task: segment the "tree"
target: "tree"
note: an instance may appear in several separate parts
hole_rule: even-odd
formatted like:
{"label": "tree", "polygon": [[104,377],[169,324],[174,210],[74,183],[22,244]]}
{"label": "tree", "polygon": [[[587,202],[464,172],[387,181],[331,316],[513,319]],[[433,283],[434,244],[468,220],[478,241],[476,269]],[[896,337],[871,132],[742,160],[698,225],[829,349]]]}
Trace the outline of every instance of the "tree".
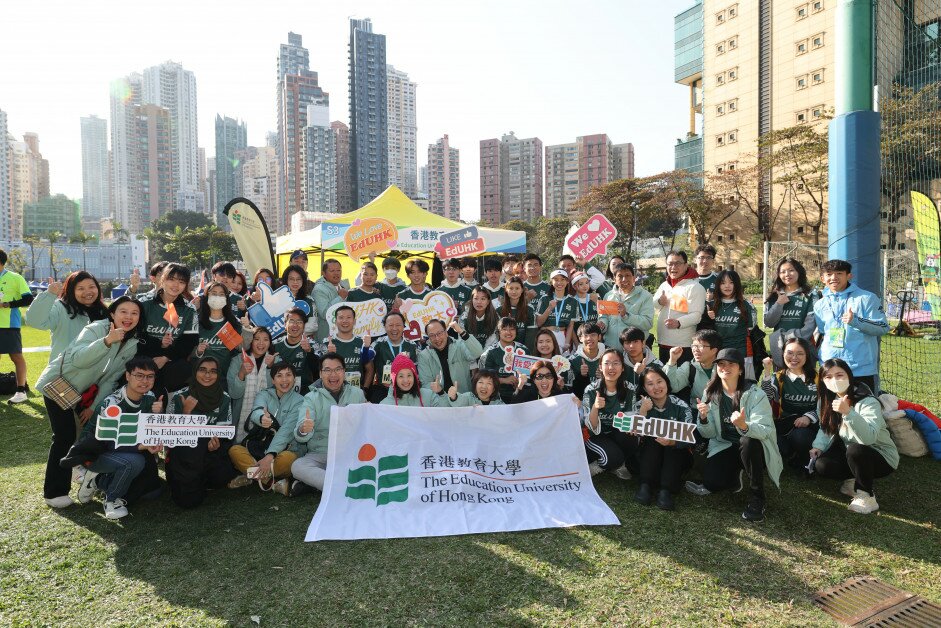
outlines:
{"label": "tree", "polygon": [[786,196],[782,195],[780,203],[775,207],[768,198],[767,204],[761,201],[759,195],[760,186],[768,185],[771,181],[763,181],[765,175],[757,161],[745,166],[736,165],[717,174],[707,176],[706,188],[724,204],[735,209],[735,213],[739,213],[753,220],[757,235],[763,241],[773,240],[774,227],[781,211]]}
{"label": "tree", "polygon": [[83,231],[81,231],[70,238],[70,242],[75,243],[80,243],[82,246],[82,253],[83,257],[82,262],[82,269],[87,269],[86,248],[87,242],[92,242],[97,240],[97,236],[93,234],[89,234]]}
{"label": "tree", "polygon": [[571,220],[564,218],[537,218],[535,225],[535,232],[531,243],[527,240],[527,249],[539,255],[543,260],[545,266],[554,266],[562,254],[562,250],[565,238],[571,226]]}
{"label": "tree", "polygon": [[27,267],[25,254],[22,249],[14,248],[9,251],[7,262],[5,266],[14,272],[21,275],[25,275],[25,271]]}
{"label": "tree", "polygon": [[583,222],[596,213],[603,213],[619,232],[613,247],[623,249],[626,259],[633,259],[633,249],[635,241],[646,231],[655,212],[651,202],[654,188],[652,178],[625,178],[592,188],[574,204],[574,208],[580,210],[579,221]]}
{"label": "tree", "polygon": [[71,267],[72,261],[70,258],[61,257],[63,252],[55,247],[55,244],[64,238],[64,234],[59,231],[51,231],[47,236],[49,243],[49,256],[50,268],[54,280],[58,281],[58,276],[59,268],[61,267],[67,270]]}
{"label": "tree", "polygon": [[[662,220],[668,228],[675,226],[677,218],[683,217],[687,219],[691,234],[697,245],[708,244],[720,226],[737,212],[738,207],[730,203],[726,203],[703,187],[701,176],[684,170],[673,170],[650,177],[654,191],[650,201],[652,207],[656,212],[651,227]],[[673,240],[670,249],[676,248]]]}
{"label": "tree", "polygon": [[[826,202],[829,181],[828,166],[828,132],[826,124],[802,124],[772,131],[761,136],[758,141],[759,151],[763,156],[760,167],[772,173],[774,184],[786,186],[788,202],[796,205],[803,215],[805,224],[814,233],[814,244],[819,246],[821,226],[826,216]],[[825,115],[824,121],[831,116]]]}
{"label": "tree", "polygon": [[163,260],[173,262],[186,263],[184,257],[189,253],[188,244],[195,241],[188,238],[189,233],[197,229],[209,226],[213,224],[207,216],[201,213],[184,211],[171,211],[156,220],[144,230],[144,234],[148,239],[148,255],[151,260]]}
{"label": "tree", "polygon": [[42,247],[42,241],[40,236],[34,235],[24,236],[23,240],[30,248],[30,269],[33,282],[36,280],[36,247]]}
{"label": "tree", "polygon": [[933,82],[917,90],[892,82],[891,93],[880,99],[880,111],[882,120],[881,143],[881,193],[889,199],[889,211],[885,219],[888,229],[888,249],[895,250],[898,244],[898,224],[904,197],[914,188],[926,192],[927,182],[941,177],[941,146],[936,139],[941,135],[941,84]]}

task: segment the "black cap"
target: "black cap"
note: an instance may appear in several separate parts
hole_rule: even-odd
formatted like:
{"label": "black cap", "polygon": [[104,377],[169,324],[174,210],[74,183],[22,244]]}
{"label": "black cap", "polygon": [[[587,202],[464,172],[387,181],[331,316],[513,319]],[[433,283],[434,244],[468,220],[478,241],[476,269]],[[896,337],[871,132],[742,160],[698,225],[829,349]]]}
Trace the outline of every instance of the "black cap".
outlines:
{"label": "black cap", "polygon": [[742,368],[744,369],[745,361],[744,357],[739,350],[732,348],[724,348],[719,351],[715,359],[716,362],[721,361],[735,362]]}
{"label": "black cap", "polygon": [[302,250],[295,250],[291,255],[289,259],[293,260],[297,258],[302,257],[306,259],[308,258],[307,253]]}

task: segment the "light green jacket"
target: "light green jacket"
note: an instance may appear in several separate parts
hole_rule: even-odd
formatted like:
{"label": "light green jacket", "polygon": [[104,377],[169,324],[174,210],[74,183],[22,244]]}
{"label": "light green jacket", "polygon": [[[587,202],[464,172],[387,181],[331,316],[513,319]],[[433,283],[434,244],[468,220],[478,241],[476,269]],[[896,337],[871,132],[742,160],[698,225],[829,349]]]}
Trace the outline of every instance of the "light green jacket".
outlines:
{"label": "light green jacket", "polygon": [[602,315],[598,320],[606,326],[604,334],[604,343],[607,347],[620,348],[621,344],[619,338],[620,332],[629,327],[636,327],[649,334],[653,324],[655,313],[653,299],[649,292],[637,284],[630,293],[625,296],[617,287],[603,296],[603,300],[620,302],[624,304],[625,310],[625,316],[611,315]]}
{"label": "light green jacket", "polygon": [[392,393],[393,387],[390,387],[388,396],[381,401],[379,405],[395,405],[403,407],[449,407],[444,396],[436,394],[429,389],[425,388],[420,389],[421,404],[419,398],[411,394],[400,397],[396,400]]}
{"label": "light green jacket", "polygon": [[[778,487],[783,465],[777,444],[777,437],[771,407],[766,395],[757,385],[753,385],[742,394],[740,404],[741,412],[746,416],[747,432],[736,429],[740,436],[746,436],[761,441],[763,447],[766,469],[770,478]],[[698,423],[698,430],[703,437],[709,439],[707,457],[711,457],[734,444],[722,438],[720,422],[720,402],[716,400],[710,404],[706,423]]]}
{"label": "light green jacket", "polygon": [[304,402],[304,397],[291,389],[279,399],[275,388],[271,387],[260,391],[256,394],[252,410],[247,419],[254,426],[261,426],[260,422],[266,408],[273,418],[279,422],[279,427],[266,452],[274,455],[286,450],[301,456],[307,453],[307,444],[298,442],[294,437],[301,406]]}
{"label": "light green jacket", "polygon": [[336,287],[322,277],[315,282],[312,297],[317,311],[316,313],[318,324],[315,336],[317,340],[323,340],[329,336],[330,332],[329,325],[326,319],[326,313],[330,306],[343,301],[344,299],[340,297]]}
{"label": "light green jacket", "polygon": [[671,389],[675,392],[681,391],[687,387],[689,383],[689,369],[695,369],[695,374],[690,395],[690,406],[695,409],[696,399],[702,398],[707,384],[711,378],[711,373],[715,371],[715,364],[708,374],[699,363],[695,361],[688,361],[683,364],[678,366],[667,363],[663,365],[664,372],[668,377],[670,383]]}
{"label": "light green jacket", "polygon": [[90,323],[83,329],[73,343],[57,358],[49,363],[43,371],[36,384],[37,389],[42,390],[44,386],[59,376],[61,365],[63,377],[79,392],[83,392],[93,385],[97,385],[99,389],[92,406],[97,408],[105,398],[118,388],[117,381],[123,375],[126,362],[136,355],[139,343],[135,337],[123,343],[114,343],[110,348],[105,345],[104,339],[111,331],[111,319],[105,319]]}
{"label": "light green jacket", "polygon": [[[483,402],[477,397],[475,393],[469,392],[465,392],[463,393],[459,393],[454,401],[451,401],[446,395],[443,397],[451,407],[463,407],[482,406]],[[499,395],[499,391],[495,391],[492,399],[488,405],[505,405]]]}
{"label": "light green jacket", "polygon": [[[298,417],[294,431],[294,438],[298,443],[306,446],[308,453],[327,454],[330,422],[330,409],[334,406],[344,407],[348,405],[367,402],[362,389],[344,383],[341,392],[338,403],[328,390],[323,387],[321,380],[317,380],[311,387],[298,411]],[[314,424],[314,429],[306,434],[302,434],[298,431],[305,419],[308,409]]]}
{"label": "light green jacket", "polygon": [[[838,431],[840,437],[845,444],[856,444],[869,446],[876,450],[892,468],[898,468],[899,455],[895,444],[891,437],[884,419],[881,403],[875,397],[867,396],[857,402],[843,420]],[[831,446],[836,435],[828,435],[820,428],[813,443],[812,447],[824,452]]]}
{"label": "light green jacket", "polygon": [[[457,382],[460,391],[471,391],[471,368],[477,368],[477,362],[483,351],[481,345],[473,335],[469,335],[467,340],[450,338],[448,347],[447,358],[452,381]],[[441,373],[441,364],[437,352],[429,345],[420,352],[418,362],[419,380],[427,385],[437,379]]]}
{"label": "light green jacket", "polygon": [[30,305],[26,313],[26,324],[36,329],[47,330],[51,331],[51,339],[50,362],[62,354],[75,340],[90,321],[86,314],[77,314],[71,319],[63,302],[50,292],[46,291],[39,294]]}

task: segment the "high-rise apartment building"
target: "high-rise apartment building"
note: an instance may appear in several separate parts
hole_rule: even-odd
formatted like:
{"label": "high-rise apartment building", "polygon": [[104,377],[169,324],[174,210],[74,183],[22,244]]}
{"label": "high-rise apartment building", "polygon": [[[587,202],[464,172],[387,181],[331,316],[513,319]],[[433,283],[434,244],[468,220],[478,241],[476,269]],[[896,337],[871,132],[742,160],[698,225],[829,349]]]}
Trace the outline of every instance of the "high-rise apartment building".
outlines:
{"label": "high-rise apartment building", "polygon": [[418,188],[419,196],[427,197],[428,188],[427,169],[427,165],[419,166],[418,183]]}
{"label": "high-rise apartment building", "polygon": [[[135,73],[112,81],[110,89],[111,157],[112,213],[115,222],[120,223],[124,229],[130,229],[133,217],[139,217],[141,213],[141,200],[139,195],[140,173],[136,156],[138,123],[137,110],[141,103],[142,75]],[[135,225],[140,223],[139,218],[133,218]],[[140,234],[142,231],[128,231],[133,234]]]}
{"label": "high-rise apartment building", "polygon": [[12,198],[12,150],[8,137],[8,120],[6,112],[0,109],[0,238],[8,240],[12,239],[12,215],[13,211]]}
{"label": "high-rise apartment building", "polygon": [[60,193],[28,204],[24,208],[23,236],[35,236],[44,237],[55,231],[61,232],[65,237],[75,236],[81,229],[81,224],[78,204]]}
{"label": "high-rise apartment building", "polygon": [[28,132],[23,135],[23,141],[27,144],[30,153],[33,157],[31,164],[33,181],[36,188],[37,199],[41,200],[50,196],[50,186],[49,161],[43,158],[39,146],[39,137],[37,133],[33,132]]}
{"label": "high-rise apartment building", "polygon": [[398,186],[408,197],[413,198],[418,194],[417,175],[417,146],[416,83],[409,80],[408,74],[388,65],[387,70],[388,134],[388,182]]}
{"label": "high-rise apartment building", "polygon": [[631,143],[613,144],[606,134],[579,136],[574,143],[545,146],[545,216],[550,217],[572,217],[576,213],[572,205],[593,187],[624,178],[634,178],[634,149]]}
{"label": "high-rise apartment building", "polygon": [[686,86],[689,92],[689,111],[688,128],[683,138],[679,138],[675,147],[675,168],[686,170],[692,173],[702,173],[703,169],[702,106],[703,84],[704,30],[703,7],[702,0],[697,0],[696,4],[676,16],[674,20],[674,79],[676,83]]}
{"label": "high-rise apartment building", "polygon": [[336,213],[348,213],[358,208],[353,206],[352,189],[352,180],[350,150],[350,138],[349,127],[341,121],[333,121],[330,126],[334,133],[335,159],[336,207]]}
{"label": "high-rise apartment building", "polygon": [[383,192],[388,185],[388,123],[386,51],[385,35],[373,33],[371,19],[350,19],[349,60],[350,151],[353,205],[360,208]]}
{"label": "high-rise apartment building", "polygon": [[279,161],[277,147],[269,145],[262,147],[249,147],[236,154],[239,164],[236,170],[237,178],[237,195],[251,200],[260,211],[268,226],[270,232],[274,237],[284,234],[275,230],[280,210],[278,199],[279,181]]}
{"label": "high-rise apartment building", "polygon": [[450,146],[448,135],[445,134],[442,138],[428,147],[428,187],[429,211],[446,218],[460,220],[460,181],[459,150]]}
{"label": "high-rise apartment building", "polygon": [[81,139],[83,194],[81,206],[82,229],[86,232],[100,234],[102,218],[110,216],[110,178],[107,133],[107,121],[94,115],[81,118]]}
{"label": "high-rise apartment building", "polygon": [[543,143],[537,138],[518,139],[512,132],[499,139],[480,140],[480,219],[494,226],[516,219],[529,222],[543,215]]}
{"label": "high-rise apartment building", "polygon": [[[731,170],[748,168],[754,165],[760,136],[771,131],[801,124],[823,123],[828,109],[834,105],[835,0],[792,0],[787,2],[714,0],[703,0],[703,97],[703,170],[706,175],[720,175]],[[720,226],[712,242],[720,251],[719,264],[728,268],[742,263],[741,253],[750,240],[742,234],[769,233],[775,241],[790,239],[812,241],[814,228],[806,226],[798,212],[790,213],[786,207],[797,207],[793,197],[802,191],[773,183],[773,173],[759,173],[748,196],[759,217],[744,209]],[[744,263],[750,272],[757,270],[757,262]],[[825,223],[818,228],[825,233]]]}
{"label": "high-rise apartment building", "polygon": [[286,233],[290,224],[290,214],[304,209],[306,174],[303,146],[305,130],[307,126],[307,109],[309,105],[329,105],[329,95],[318,85],[318,74],[309,70],[309,52],[302,45],[302,35],[289,33],[289,43],[281,45],[278,67],[278,124],[280,175],[283,179],[279,186],[279,199],[282,207],[276,227],[277,233]]}
{"label": "high-rise apartment building", "polygon": [[216,114],[215,123],[215,163],[216,193],[219,203],[216,207],[216,224],[227,230],[228,222],[222,214],[225,206],[229,201],[236,197],[236,171],[238,163],[236,153],[247,147],[247,125],[242,121]]}
{"label": "high-rise apartment building", "polygon": [[313,104],[308,106],[307,115],[307,125],[304,136],[305,164],[305,211],[336,213],[336,153],[334,132],[330,125],[328,105]]}
{"label": "high-rise apartment building", "polygon": [[23,136],[23,142],[16,141],[7,133],[5,147],[9,171],[8,180],[8,190],[10,207],[9,218],[9,234],[14,240],[23,237],[24,213],[28,204],[37,202],[49,196],[48,163],[39,152],[38,134],[26,132]]}
{"label": "high-rise apartment building", "polygon": [[169,113],[171,122],[170,131],[170,142],[172,154],[172,170],[171,183],[173,195],[178,196],[181,190],[186,198],[200,188],[199,178],[197,109],[197,94],[195,74],[191,71],[185,70],[180,63],[168,61],[162,64],[145,69],[142,77],[141,104],[152,104],[165,108]]}

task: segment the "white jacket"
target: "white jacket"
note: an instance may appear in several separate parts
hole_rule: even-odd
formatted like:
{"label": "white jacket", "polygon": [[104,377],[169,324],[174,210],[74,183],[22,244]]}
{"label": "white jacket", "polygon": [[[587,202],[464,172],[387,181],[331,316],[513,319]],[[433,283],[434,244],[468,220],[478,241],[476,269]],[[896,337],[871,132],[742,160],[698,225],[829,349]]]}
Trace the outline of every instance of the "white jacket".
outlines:
{"label": "white jacket", "polygon": [[[705,290],[699,282],[698,278],[686,278],[672,286],[666,281],[661,284],[653,296],[654,306],[660,309],[657,321],[657,336],[658,344],[673,347],[690,347],[692,343],[692,338],[703,315],[705,307]],[[672,309],[670,303],[662,307],[659,302],[660,297],[665,294],[670,299],[685,302],[687,311],[683,312]],[[679,321],[680,325],[679,329],[669,329],[665,326],[666,320],[673,318]]]}

